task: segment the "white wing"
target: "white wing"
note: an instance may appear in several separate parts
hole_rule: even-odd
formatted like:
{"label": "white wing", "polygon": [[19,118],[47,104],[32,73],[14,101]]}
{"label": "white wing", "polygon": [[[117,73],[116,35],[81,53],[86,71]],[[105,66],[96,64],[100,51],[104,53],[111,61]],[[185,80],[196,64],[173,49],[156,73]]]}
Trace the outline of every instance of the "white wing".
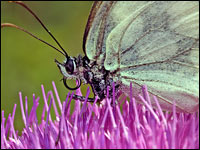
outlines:
{"label": "white wing", "polygon": [[[199,3],[190,1],[184,2],[164,1],[152,2],[141,2],[109,2],[97,3],[95,11],[93,14],[87,33],[85,41],[85,51],[89,59],[104,63],[105,69],[111,71],[117,71],[118,79],[125,85],[129,85],[130,82],[134,82],[138,90],[142,84],[146,84],[151,94],[158,96],[161,103],[167,110],[174,99],[180,110],[191,112],[198,110],[199,101],[198,97],[199,93]],[[139,89],[134,95],[138,95]]]}

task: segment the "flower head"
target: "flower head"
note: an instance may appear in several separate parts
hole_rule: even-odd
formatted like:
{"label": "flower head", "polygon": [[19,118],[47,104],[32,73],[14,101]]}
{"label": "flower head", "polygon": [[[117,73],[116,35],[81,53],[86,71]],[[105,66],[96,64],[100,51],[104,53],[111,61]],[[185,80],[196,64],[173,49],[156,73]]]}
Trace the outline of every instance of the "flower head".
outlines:
{"label": "flower head", "polygon": [[[25,98],[25,109],[23,105],[22,93],[20,92],[19,94],[22,116],[25,126],[22,132],[21,136],[19,136],[13,125],[16,107],[16,103],[14,106],[12,115],[10,114],[7,119],[4,116],[4,111],[2,111],[1,132],[1,148],[15,148],[36,149],[43,148],[47,149],[54,148],[85,148],[92,149],[103,148],[107,149],[132,148],[148,149],[152,148],[159,149],[169,149],[173,148],[180,149],[199,149],[199,112],[191,114],[187,113],[176,113],[175,107],[173,107],[173,112],[162,111],[156,98],[154,97],[157,107],[156,109],[152,108],[150,103],[140,96],[141,101],[145,104],[137,104],[132,96],[130,96],[130,102],[124,96],[119,99],[114,99],[106,98],[101,104],[97,104],[97,98],[94,103],[87,103],[87,98],[89,94],[89,88],[87,91],[85,102],[75,101],[73,113],[70,113],[70,106],[73,94],[68,93],[65,101],[61,102],[54,82],[52,82],[55,95],[54,98],[52,90],[46,93],[42,85],[42,89],[44,104],[44,110],[40,118],[37,118],[36,113],[40,98],[33,95],[33,105],[29,114],[26,106],[28,102]],[[50,112],[52,108],[56,115],[56,120],[52,120]],[[80,89],[77,89],[77,95],[81,94]],[[148,94],[147,90],[143,86],[143,90]],[[38,119],[42,119],[41,123],[38,123]],[[55,107],[57,101],[59,108]],[[62,110],[60,115],[58,109]],[[45,118],[45,113],[46,111],[46,120]]]}

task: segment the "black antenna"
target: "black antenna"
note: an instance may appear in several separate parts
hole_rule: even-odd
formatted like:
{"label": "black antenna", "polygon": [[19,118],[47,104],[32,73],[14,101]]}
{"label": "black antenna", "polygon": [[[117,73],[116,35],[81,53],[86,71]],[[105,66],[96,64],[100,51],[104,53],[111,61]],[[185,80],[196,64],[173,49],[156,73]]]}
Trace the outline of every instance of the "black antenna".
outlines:
{"label": "black antenna", "polygon": [[2,22],[1,27],[12,27],[20,30],[28,34],[38,40],[44,43],[53,48],[59,52],[63,55],[65,56],[67,55],[55,47],[43,40],[37,37],[31,33],[27,31],[21,27],[18,26],[10,23],[3,23]]}
{"label": "black antenna", "polygon": [[29,11],[27,12],[30,12],[38,21],[42,26],[48,33],[53,39],[61,49],[64,53],[67,58],[69,57],[67,53],[66,52],[59,43],[56,39],[47,28],[37,16],[29,7],[22,2],[20,1],[12,1],[10,2],[15,2],[15,3],[20,5],[26,9]]}

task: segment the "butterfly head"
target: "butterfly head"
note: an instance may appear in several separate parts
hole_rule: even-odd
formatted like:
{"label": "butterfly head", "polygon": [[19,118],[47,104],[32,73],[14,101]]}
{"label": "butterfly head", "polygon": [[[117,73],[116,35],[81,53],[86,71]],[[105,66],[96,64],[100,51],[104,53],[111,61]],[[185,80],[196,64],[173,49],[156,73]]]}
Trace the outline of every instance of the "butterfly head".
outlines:
{"label": "butterfly head", "polygon": [[[63,76],[63,80],[62,78],[64,84],[66,88],[70,90],[74,90],[78,89],[81,85],[81,74],[79,62],[77,59],[77,58],[69,56],[68,58],[67,56],[63,63],[61,63],[55,59],[55,61],[60,71]],[[77,86],[73,88],[68,86],[66,82],[67,80],[68,79],[76,79],[74,80],[78,81],[78,85]]]}

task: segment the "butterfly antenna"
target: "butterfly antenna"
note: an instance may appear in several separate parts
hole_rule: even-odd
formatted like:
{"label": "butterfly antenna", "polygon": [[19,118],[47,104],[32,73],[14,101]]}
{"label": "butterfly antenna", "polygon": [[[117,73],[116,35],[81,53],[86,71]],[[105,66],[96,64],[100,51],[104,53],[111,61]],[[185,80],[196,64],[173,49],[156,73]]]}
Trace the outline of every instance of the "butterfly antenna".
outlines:
{"label": "butterfly antenna", "polygon": [[34,35],[28,31],[25,30],[25,29],[14,24],[8,23],[2,23],[1,25],[2,29],[4,27],[12,27],[20,30],[28,34],[38,40],[44,43],[53,48],[59,52],[63,55],[66,56],[65,53],[64,53],[52,45],[41,39]]}
{"label": "butterfly antenna", "polygon": [[67,58],[69,57],[65,50],[63,48],[60,44],[52,34],[43,23],[37,16],[27,5],[20,1],[10,1],[20,5],[26,9],[29,10],[27,11],[31,13],[31,15],[33,15],[42,26],[53,39],[61,49]]}

